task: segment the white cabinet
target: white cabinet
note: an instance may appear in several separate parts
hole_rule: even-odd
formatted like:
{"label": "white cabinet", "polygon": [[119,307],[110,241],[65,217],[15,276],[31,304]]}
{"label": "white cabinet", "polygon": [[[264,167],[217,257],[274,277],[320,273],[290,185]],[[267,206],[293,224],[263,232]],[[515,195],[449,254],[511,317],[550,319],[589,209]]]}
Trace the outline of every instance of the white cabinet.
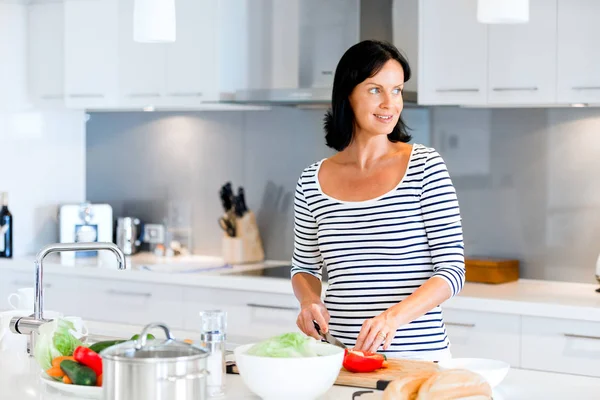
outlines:
{"label": "white cabinet", "polygon": [[597,19],[600,14],[600,3],[596,0],[558,0],[558,84],[557,95],[559,103],[600,103],[600,24]]}
{"label": "white cabinet", "polygon": [[595,322],[570,320],[522,316],[522,368],[592,376],[600,377],[600,323]]}
{"label": "white cabinet", "polygon": [[166,44],[166,63],[162,64],[166,71],[165,90],[169,106],[192,106],[202,102],[219,100],[220,52],[235,50],[218,47],[219,7],[214,6],[214,0],[176,0],[177,12],[177,39],[175,43]]}
{"label": "white cabinet", "polygon": [[0,111],[17,111],[28,107],[27,92],[27,70],[26,66],[27,30],[27,8],[24,4],[0,3],[0,100]]}
{"label": "white cabinet", "polygon": [[118,94],[118,12],[119,0],[65,0],[64,7],[64,19],[65,29],[64,46],[65,54],[64,63],[66,106],[73,108],[94,108],[113,107],[117,104]]}
{"label": "white cabinet", "polygon": [[557,4],[556,0],[530,0],[530,21],[525,24],[501,24],[489,26],[488,71],[488,104],[550,104],[556,102],[556,24]]}
{"label": "white cabinet", "polygon": [[520,367],[520,316],[516,315],[449,309],[444,309],[443,314],[447,332],[451,343],[451,350],[453,357],[464,357],[487,358],[502,360],[514,367]]}
{"label": "white cabinet", "polygon": [[28,7],[28,81],[30,101],[37,107],[64,107],[64,8],[62,2],[53,2],[51,3],[32,3]]}
{"label": "white cabinet", "polygon": [[420,104],[482,104],[486,103],[487,77],[487,26],[476,21],[477,0],[419,0],[419,51],[418,100]]}

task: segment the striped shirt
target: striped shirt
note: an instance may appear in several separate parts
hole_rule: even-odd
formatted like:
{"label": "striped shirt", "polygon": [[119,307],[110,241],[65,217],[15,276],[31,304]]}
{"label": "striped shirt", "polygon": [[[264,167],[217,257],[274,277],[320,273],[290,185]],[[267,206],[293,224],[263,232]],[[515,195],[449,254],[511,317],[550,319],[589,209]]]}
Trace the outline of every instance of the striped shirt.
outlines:
{"label": "striped shirt", "polygon": [[[304,170],[298,181],[295,194],[295,241],[291,274],[307,273],[322,279],[322,267],[326,268],[329,279],[324,301],[330,315],[329,331],[348,346],[354,346],[363,322],[378,315],[411,294],[432,276],[441,277],[449,286],[454,297],[462,288],[465,276],[463,239],[460,213],[456,193],[443,160],[434,149],[416,143],[412,148],[405,176],[394,189],[376,198],[364,201],[343,201],[332,198],[321,190],[317,177],[322,161],[312,164]],[[398,328],[389,350],[385,352],[388,356],[436,361],[450,356],[448,339],[439,304],[424,315]]]}

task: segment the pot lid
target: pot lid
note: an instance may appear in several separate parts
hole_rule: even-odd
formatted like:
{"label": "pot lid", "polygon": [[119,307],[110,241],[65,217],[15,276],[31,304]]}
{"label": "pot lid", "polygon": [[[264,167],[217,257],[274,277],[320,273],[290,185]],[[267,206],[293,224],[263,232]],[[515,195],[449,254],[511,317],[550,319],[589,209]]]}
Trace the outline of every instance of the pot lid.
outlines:
{"label": "pot lid", "polygon": [[[101,352],[101,357],[111,360],[125,360],[139,362],[175,361],[190,360],[207,357],[208,351],[190,344],[177,340],[173,338],[168,327],[162,323],[151,323],[145,327],[137,340],[129,341],[107,348]],[[156,327],[161,328],[165,332],[166,340],[147,340],[147,334],[150,329]]]}

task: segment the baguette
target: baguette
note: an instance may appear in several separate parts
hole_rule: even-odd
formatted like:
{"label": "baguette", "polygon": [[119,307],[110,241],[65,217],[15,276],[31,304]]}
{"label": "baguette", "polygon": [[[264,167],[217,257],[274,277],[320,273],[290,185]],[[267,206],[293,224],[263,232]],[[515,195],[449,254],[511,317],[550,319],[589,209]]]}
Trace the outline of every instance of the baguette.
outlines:
{"label": "baguette", "polygon": [[416,371],[418,372],[409,373],[397,379],[394,379],[386,388],[383,394],[383,400],[415,400],[422,384],[437,372],[435,371]]}
{"label": "baguette", "polygon": [[481,400],[491,400],[492,390],[488,382],[480,375],[470,371],[461,369],[450,369],[441,371],[432,376],[420,386],[417,398],[417,400],[451,400],[458,399]]}

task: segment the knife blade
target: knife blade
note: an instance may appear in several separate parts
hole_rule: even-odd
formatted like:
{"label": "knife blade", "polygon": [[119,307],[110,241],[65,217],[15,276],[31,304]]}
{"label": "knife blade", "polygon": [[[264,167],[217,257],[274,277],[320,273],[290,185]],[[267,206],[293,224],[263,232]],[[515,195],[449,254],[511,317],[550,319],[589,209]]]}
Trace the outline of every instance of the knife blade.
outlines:
{"label": "knife blade", "polygon": [[332,335],[328,332],[324,333],[322,332],[320,327],[316,321],[313,321],[315,328],[319,334],[327,343],[346,349],[346,345]]}

